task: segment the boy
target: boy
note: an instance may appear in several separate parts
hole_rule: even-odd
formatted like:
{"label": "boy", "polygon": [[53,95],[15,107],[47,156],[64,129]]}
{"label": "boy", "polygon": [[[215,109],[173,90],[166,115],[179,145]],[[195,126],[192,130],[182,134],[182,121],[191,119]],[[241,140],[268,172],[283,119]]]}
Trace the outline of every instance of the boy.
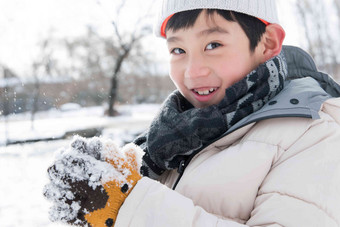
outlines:
{"label": "boy", "polygon": [[[317,71],[311,58],[302,50],[292,47],[282,47],[285,33],[278,21],[274,0],[164,0],[155,31],[157,35],[166,38],[170,56],[170,76],[178,89],[167,99],[146,133],[135,140],[135,144],[141,147],[145,153],[140,171],[136,152],[138,148],[131,145],[121,151],[105,141],[94,140],[100,146],[92,146],[90,142],[80,138],[73,141],[72,150],[82,155],[80,159],[92,163],[85,156],[94,156],[98,161],[110,163],[117,172],[115,179],[100,181],[103,186],[99,192],[87,187],[90,177],[71,179],[69,175],[61,172],[78,162],[65,162],[65,156],[49,169],[52,188],[62,195],[58,198],[68,204],[79,204],[71,209],[77,214],[69,219],[59,216],[59,220],[90,226],[177,226],[340,226],[340,153],[337,148],[340,144],[340,98],[340,87],[327,75]],[[49,186],[44,193],[48,198],[51,191]],[[86,170],[91,171],[91,165],[87,165]],[[54,210],[62,210],[61,205]],[[60,179],[64,184],[57,184]]]}

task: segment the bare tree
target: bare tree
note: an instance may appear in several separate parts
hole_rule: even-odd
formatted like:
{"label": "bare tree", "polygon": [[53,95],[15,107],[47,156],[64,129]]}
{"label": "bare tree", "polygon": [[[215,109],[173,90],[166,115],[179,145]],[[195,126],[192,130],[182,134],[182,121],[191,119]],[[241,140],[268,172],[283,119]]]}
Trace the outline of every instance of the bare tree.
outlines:
{"label": "bare tree", "polygon": [[[151,26],[148,24],[143,24],[151,15],[150,9],[154,5],[154,1],[151,1],[149,9],[145,13],[141,18],[139,18],[133,29],[127,34],[120,30],[118,24],[118,18],[122,13],[122,9],[124,9],[127,0],[122,0],[116,11],[117,18],[112,21],[114,31],[115,39],[117,42],[118,53],[115,59],[115,64],[110,84],[109,96],[108,105],[109,103],[108,116],[114,116],[115,112],[114,105],[116,101],[118,93],[119,76],[121,72],[123,63],[126,61],[132,51],[142,39],[151,33]],[[97,0],[98,4],[101,3]]]}
{"label": "bare tree", "polygon": [[34,130],[34,123],[35,115],[38,110],[38,103],[40,95],[40,84],[39,79],[37,74],[38,70],[39,64],[35,63],[33,65],[33,72],[34,84],[33,99],[31,111],[31,130]]}
{"label": "bare tree", "polygon": [[52,72],[52,64],[51,60],[53,52],[49,47],[51,41],[50,38],[46,38],[48,39],[43,40],[41,44],[41,52],[39,58],[35,61],[33,62],[32,67],[32,75],[34,79],[34,87],[32,104],[31,113],[31,129],[34,130],[34,125],[35,115],[39,108],[38,107],[40,96],[40,80],[39,76],[50,76]]}
{"label": "bare tree", "polygon": [[[310,56],[315,57],[314,45],[312,45],[312,40],[308,31],[308,22],[307,11],[310,11],[309,7],[310,8],[311,7],[308,1],[300,0],[302,1],[296,1],[296,5],[299,15],[300,16],[302,25],[304,29],[305,36],[307,40],[308,46],[308,52],[312,55]],[[307,7],[307,10],[306,9]]]}
{"label": "bare tree", "polygon": [[3,95],[0,92],[0,96],[2,100],[2,110],[0,110],[0,115],[4,115],[5,131],[5,145],[8,145],[10,141],[9,136],[8,117],[14,110],[10,107],[11,101],[12,100],[13,107],[15,105],[14,102],[14,97],[13,92],[10,91],[11,86],[10,86],[8,81],[13,78],[17,78],[17,76],[12,70],[5,66],[1,65],[0,66],[0,75],[3,79],[3,85],[0,89],[2,88]]}
{"label": "bare tree", "polygon": [[[336,11],[337,21],[337,25],[336,27],[339,33],[338,33],[340,36],[339,32],[340,33],[340,6],[340,0],[334,0],[335,7]],[[340,78],[340,67],[335,67],[335,75],[339,80]],[[337,57],[336,61],[340,60],[339,59],[339,57]],[[338,52],[336,49],[335,52]]]}
{"label": "bare tree", "polygon": [[[334,25],[331,19],[333,14],[327,6],[325,1],[313,0],[299,0],[295,2],[299,18],[300,18],[301,24],[304,30],[308,51],[316,61],[317,66],[322,70],[324,70],[336,76],[337,72],[337,60],[338,46],[334,45],[336,40],[334,31],[338,30],[338,26]],[[340,0],[334,0],[336,8],[340,11]],[[340,18],[338,14],[339,20]]]}
{"label": "bare tree", "polygon": [[7,81],[8,75],[8,70],[3,67],[2,67],[4,82],[5,83],[4,88],[4,95],[2,95],[3,99],[3,109],[2,113],[5,119],[5,145],[7,145],[9,141],[8,134],[8,124],[9,106],[9,99],[8,97],[9,89]]}

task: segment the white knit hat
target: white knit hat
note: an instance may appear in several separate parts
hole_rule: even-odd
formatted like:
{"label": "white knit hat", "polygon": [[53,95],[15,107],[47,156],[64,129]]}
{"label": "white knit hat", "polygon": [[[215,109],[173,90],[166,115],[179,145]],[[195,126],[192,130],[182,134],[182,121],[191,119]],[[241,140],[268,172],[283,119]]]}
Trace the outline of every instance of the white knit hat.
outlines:
{"label": "white knit hat", "polygon": [[242,13],[256,17],[269,23],[279,23],[276,6],[276,0],[163,0],[163,4],[155,23],[154,30],[155,35],[161,37],[165,37],[162,31],[165,27],[169,17],[176,13],[189,10],[200,9],[214,9],[229,10],[237,12]]}

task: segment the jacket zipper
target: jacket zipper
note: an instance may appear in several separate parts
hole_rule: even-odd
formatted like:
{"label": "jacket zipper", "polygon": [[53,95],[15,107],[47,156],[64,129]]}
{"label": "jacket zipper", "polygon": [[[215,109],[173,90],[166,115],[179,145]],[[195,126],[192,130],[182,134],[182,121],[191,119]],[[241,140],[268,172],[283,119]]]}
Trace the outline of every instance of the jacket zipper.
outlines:
{"label": "jacket zipper", "polygon": [[[209,144],[205,146],[204,146],[200,149],[196,151],[192,154],[191,154],[187,160],[181,160],[178,168],[177,171],[179,174],[179,176],[178,176],[174,185],[172,189],[175,190],[177,186],[177,185],[182,177],[186,168],[190,162],[193,158],[195,156],[201,151],[206,148]],[[213,141],[212,143],[216,141],[220,138],[222,137],[219,137],[219,138]]]}
{"label": "jacket zipper", "polygon": [[[182,176],[187,165],[186,164],[185,160],[182,160],[180,163],[178,168],[177,171],[179,174],[178,178],[177,178],[175,183],[172,189],[175,190],[176,187],[182,177]],[[191,161],[187,162],[189,163]],[[189,159],[190,159],[189,157],[188,161]]]}

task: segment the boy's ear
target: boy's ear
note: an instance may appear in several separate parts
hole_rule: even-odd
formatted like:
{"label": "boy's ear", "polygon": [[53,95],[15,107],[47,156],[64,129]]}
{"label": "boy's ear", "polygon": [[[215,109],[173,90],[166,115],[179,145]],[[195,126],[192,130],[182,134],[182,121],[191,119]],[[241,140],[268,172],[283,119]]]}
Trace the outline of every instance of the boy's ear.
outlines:
{"label": "boy's ear", "polygon": [[282,46],[283,41],[285,37],[285,32],[283,28],[280,25],[276,24],[270,24],[266,26],[266,30],[262,38],[263,46],[263,56],[265,60],[266,61],[277,55],[281,52]]}

